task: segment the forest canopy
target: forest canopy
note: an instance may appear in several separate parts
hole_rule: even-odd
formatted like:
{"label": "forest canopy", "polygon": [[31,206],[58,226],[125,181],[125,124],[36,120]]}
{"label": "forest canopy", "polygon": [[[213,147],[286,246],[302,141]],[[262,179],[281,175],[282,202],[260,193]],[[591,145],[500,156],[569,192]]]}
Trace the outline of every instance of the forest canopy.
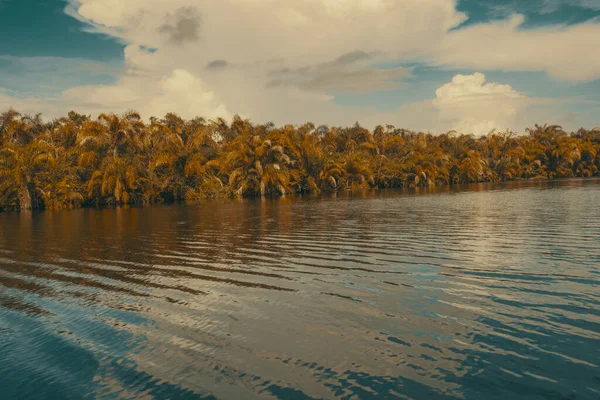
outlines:
{"label": "forest canopy", "polygon": [[206,198],[275,196],[363,189],[417,187],[463,183],[598,176],[600,169],[600,128],[567,133],[558,125],[536,125],[521,135],[510,132],[493,132],[481,137],[450,132],[440,135],[399,129],[390,125],[378,126],[372,132],[356,124],[350,127],[317,126],[313,124],[276,126],[272,123],[254,124],[237,116],[229,123],[223,119],[207,120],[200,118],[185,120],[172,113],[145,123],[137,112],[129,111],[122,115],[102,114],[96,119],[71,111],[67,116],[46,122],[38,115],[24,115],[12,109],[0,114],[0,209],[55,209],[105,205],[147,204]]}

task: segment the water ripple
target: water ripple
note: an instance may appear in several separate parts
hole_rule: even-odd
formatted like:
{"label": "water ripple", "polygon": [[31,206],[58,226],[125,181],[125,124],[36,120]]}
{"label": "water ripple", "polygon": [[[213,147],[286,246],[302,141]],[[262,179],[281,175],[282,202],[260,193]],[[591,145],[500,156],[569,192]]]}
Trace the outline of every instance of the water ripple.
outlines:
{"label": "water ripple", "polygon": [[600,392],[600,206],[600,186],[597,180],[490,186],[470,186],[459,191],[416,195],[393,191],[345,197],[216,202],[191,205],[0,215],[0,385],[6,398],[283,398],[287,399],[374,398],[557,398],[597,399]]}

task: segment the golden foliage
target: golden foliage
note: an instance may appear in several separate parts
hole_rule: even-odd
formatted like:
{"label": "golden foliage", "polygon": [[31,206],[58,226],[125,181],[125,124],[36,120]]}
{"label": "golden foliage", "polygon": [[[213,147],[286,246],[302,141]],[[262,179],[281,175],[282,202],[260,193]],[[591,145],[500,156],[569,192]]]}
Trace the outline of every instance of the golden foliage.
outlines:
{"label": "golden foliage", "polygon": [[148,203],[232,196],[279,196],[287,194],[377,188],[426,186],[539,178],[590,177],[600,174],[600,129],[580,130],[567,135],[560,126],[536,125],[521,136],[508,132],[478,137],[451,132],[435,135],[398,129],[390,125],[377,127],[371,132],[357,124],[347,128],[319,126],[309,123],[298,126],[287,125],[278,128],[271,124],[257,125],[236,116],[230,124],[221,119],[208,121],[198,118],[187,121],[171,113],[161,119],[152,117],[148,124],[133,110],[122,115],[102,114],[96,119],[73,112],[52,122],[43,122],[39,116],[24,116],[12,109],[0,114],[0,210],[24,208],[74,208],[88,205]]}

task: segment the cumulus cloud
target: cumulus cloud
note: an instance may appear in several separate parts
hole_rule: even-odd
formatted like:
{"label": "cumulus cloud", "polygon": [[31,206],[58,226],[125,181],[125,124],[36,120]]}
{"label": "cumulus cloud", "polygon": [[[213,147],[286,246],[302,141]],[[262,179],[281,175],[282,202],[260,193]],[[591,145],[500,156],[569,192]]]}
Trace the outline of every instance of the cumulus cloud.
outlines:
{"label": "cumulus cloud", "polygon": [[[185,10],[196,10],[197,0],[131,0],[124,2],[113,0],[72,0],[71,13],[105,33],[112,34],[129,43],[157,47],[178,41],[198,38],[199,13],[202,13],[202,39],[187,53],[206,62],[221,59],[240,64],[276,59],[282,59],[294,65],[314,65],[325,62],[333,56],[358,51],[385,53],[391,59],[430,61],[443,65],[454,65],[479,69],[496,69],[545,71],[558,78],[572,80],[588,80],[600,77],[600,56],[591,51],[600,44],[600,24],[589,23],[567,27],[553,26],[532,30],[519,29],[524,17],[518,15],[499,21],[453,30],[468,17],[455,10],[455,0],[293,0],[282,2],[271,0],[211,0],[203,2],[200,10],[191,13]],[[587,0],[577,0],[584,5]]]}
{"label": "cumulus cloud", "polygon": [[[194,107],[195,115],[211,115],[222,109],[252,117],[255,121],[265,121],[301,123],[310,120],[333,124],[346,124],[374,110],[342,107],[333,102],[332,94],[338,92],[362,92],[399,87],[398,79],[408,75],[408,70],[401,68],[378,69],[372,64],[394,58],[398,54],[420,52],[422,45],[413,38],[433,38],[448,29],[461,23],[465,17],[456,11],[452,0],[406,0],[402,2],[386,0],[303,0],[284,2],[269,0],[224,0],[203,2],[201,6],[195,0],[130,0],[126,3],[110,0],[72,0],[68,12],[82,21],[87,21],[90,29],[114,36],[129,44],[125,50],[125,75],[114,85],[73,88],[65,93],[69,104],[79,100],[88,109],[123,111],[128,108],[138,108],[143,114],[181,105],[181,109],[170,109],[184,115],[192,110],[180,103],[183,92],[164,91],[156,82],[161,82],[176,70],[184,70],[202,82],[202,88],[196,96],[202,99],[204,91],[210,93],[211,100]],[[189,14],[199,23],[181,22]],[[176,10],[191,10],[197,10],[191,13]],[[154,53],[143,48],[154,48]]]}
{"label": "cumulus cloud", "polygon": [[385,121],[405,128],[439,133],[454,130],[461,133],[480,135],[488,134],[492,130],[503,131],[507,129],[517,132],[524,132],[525,127],[531,127],[534,122],[546,122],[576,129],[577,115],[563,110],[564,101],[531,97],[517,91],[509,85],[491,82],[486,82],[485,74],[478,72],[470,75],[457,74],[448,82],[441,85],[435,90],[434,97],[426,100],[403,105],[394,112],[373,114],[365,119],[368,124],[373,125]]}
{"label": "cumulus cloud", "polygon": [[[79,104],[78,108],[96,113],[107,110],[122,111],[133,109],[137,110],[146,116],[159,116],[175,111],[184,117],[189,118],[196,116],[203,116],[209,118],[223,117],[228,119],[232,115],[225,105],[221,103],[213,91],[199,78],[185,69],[174,69],[149,85],[146,75],[129,75],[120,80],[116,85],[96,86],[88,86],[73,88],[64,92],[64,97],[69,104]],[[153,79],[157,78],[153,73]]]}
{"label": "cumulus cloud", "polygon": [[503,130],[513,128],[517,118],[526,108],[530,104],[531,100],[508,85],[493,83],[485,83],[485,76],[482,72],[469,75],[457,75],[453,77],[452,81],[443,85],[437,89],[432,104],[439,112],[439,118],[441,122],[450,124],[450,128],[463,133],[484,134],[494,129]]}
{"label": "cumulus cloud", "polygon": [[600,47],[600,24],[588,23],[566,27],[548,27],[525,30],[519,28],[525,20],[522,15],[514,15],[510,19],[477,25],[449,32],[436,46],[432,59],[439,65],[447,65],[465,67],[476,69],[499,69],[517,71],[544,71],[557,78],[574,81],[587,81],[600,78],[600,52],[591,50]]}
{"label": "cumulus cloud", "polygon": [[[155,85],[176,70],[184,70],[202,82],[204,90],[219,99],[216,106],[209,102],[197,108],[197,113],[226,108],[232,112],[250,116],[259,121],[301,122],[311,119],[329,123],[348,123],[373,110],[344,108],[333,104],[331,95],[340,92],[359,93],[400,87],[402,79],[410,74],[405,68],[377,69],[376,63],[388,61],[414,61],[481,70],[494,69],[544,71],[561,79],[584,80],[600,77],[600,54],[588,51],[599,44],[600,25],[586,24],[570,27],[550,27],[533,30],[521,30],[522,16],[453,30],[468,17],[455,9],[455,0],[292,0],[284,2],[272,0],[207,0],[200,4],[195,0],[131,0],[124,2],[113,0],[71,0],[70,13],[89,24],[91,29],[114,36],[129,44],[125,50],[126,74],[120,82],[108,88],[77,88],[80,97],[92,100],[103,90],[113,94],[113,103],[103,105],[114,110],[133,104],[139,109],[158,110],[155,94],[145,88]],[[163,104],[180,104],[166,98],[168,93],[181,98],[182,93],[168,92],[160,94]],[[443,114],[451,106],[445,105],[438,111]],[[155,48],[155,52],[142,51],[144,47]],[[128,81],[142,81],[146,82],[133,85]]]}
{"label": "cumulus cloud", "polygon": [[138,110],[147,117],[173,111],[185,117],[200,115],[210,117],[235,113],[251,117],[257,122],[298,123],[313,120],[318,123],[345,124],[380,117],[377,123],[390,120],[415,122],[415,129],[442,129],[448,126],[460,126],[479,132],[494,124],[504,125],[517,120],[532,100],[509,87],[486,83],[480,75],[457,79],[441,87],[435,97],[427,101],[403,106],[394,114],[379,114],[367,107],[343,107],[334,103],[334,94],[340,92],[360,93],[400,87],[410,71],[404,68],[379,68],[380,63],[418,62],[484,71],[492,69],[542,71],[560,79],[579,81],[600,78],[600,53],[591,51],[600,45],[600,24],[589,23],[572,26],[557,26],[525,30],[520,28],[524,17],[514,16],[503,20],[456,29],[468,18],[466,14],[456,11],[456,0],[204,0],[69,0],[68,14],[88,24],[89,30],[112,36],[126,43],[124,70],[114,84],[76,87],[66,91],[59,103],[64,111],[72,105],[85,112]]}

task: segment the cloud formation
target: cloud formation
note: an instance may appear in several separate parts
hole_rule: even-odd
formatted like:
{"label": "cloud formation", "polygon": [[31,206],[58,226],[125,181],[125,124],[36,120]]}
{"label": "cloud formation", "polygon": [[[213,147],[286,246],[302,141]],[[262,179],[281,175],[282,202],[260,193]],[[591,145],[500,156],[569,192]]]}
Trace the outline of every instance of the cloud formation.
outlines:
{"label": "cloud formation", "polygon": [[101,31],[118,37],[128,43],[160,48],[173,42],[198,39],[199,13],[203,16],[203,38],[195,48],[186,50],[205,61],[221,59],[240,64],[278,59],[294,64],[316,65],[338,55],[359,51],[384,53],[391,59],[430,61],[445,65],[460,65],[473,68],[500,68],[514,70],[545,71],[561,79],[586,80],[600,77],[600,58],[589,51],[600,44],[600,24],[588,23],[569,27],[555,26],[532,30],[519,29],[525,17],[514,15],[504,20],[452,30],[467,19],[466,15],[455,10],[455,0],[293,0],[282,2],[271,0],[215,0],[203,2],[200,10],[196,9],[197,2],[192,0],[131,0],[125,3],[112,0],[78,0],[71,9],[80,19],[88,21]]}
{"label": "cloud formation", "polygon": [[457,74],[448,82],[442,84],[431,94],[432,98],[402,105],[396,110],[384,113],[374,113],[364,116],[365,123],[370,126],[385,123],[413,130],[429,131],[435,133],[447,132],[453,130],[463,133],[471,133],[477,135],[484,135],[494,129],[501,131],[508,129],[520,131],[529,123],[525,117],[531,111],[530,107],[547,100],[534,99],[516,91],[509,85],[485,82],[485,76],[482,72],[469,75]]}
{"label": "cloud formation", "polygon": [[146,116],[161,116],[174,111],[186,117],[201,116],[208,118],[230,118],[232,114],[225,105],[220,102],[214,92],[207,88],[203,81],[185,69],[175,69],[149,85],[145,75],[125,77],[115,85],[107,86],[87,86],[70,89],[65,92],[64,96],[70,104],[78,104],[89,112],[96,113],[102,110],[126,110],[133,109],[137,110]]}
{"label": "cloud formation", "polygon": [[344,93],[358,94],[391,89],[402,90],[402,80],[410,78],[411,71],[398,65],[413,63],[474,70],[540,71],[560,80],[582,82],[600,78],[600,53],[591,51],[600,46],[600,24],[590,22],[573,26],[549,26],[537,29],[522,29],[524,16],[513,15],[501,20],[456,29],[469,17],[456,9],[456,0],[208,0],[201,2],[194,0],[69,0],[67,14],[87,23],[89,30],[112,36],[126,43],[124,71],[115,84],[76,87],[66,91],[61,101],[64,108],[71,105],[90,113],[109,110],[119,112],[134,107],[146,116],[175,111],[186,117],[201,115],[208,117],[237,113],[259,122],[300,123],[310,120],[320,123],[345,124],[381,117],[378,123],[397,120],[415,123],[414,129],[442,129],[456,127],[482,132],[493,125],[515,124],[533,100],[509,86],[485,83],[484,74],[458,77],[440,87],[432,99],[400,107],[396,113],[382,113],[368,107],[347,107],[335,103],[335,94]]}
{"label": "cloud formation", "polygon": [[512,128],[520,114],[531,104],[531,100],[508,85],[493,83],[485,83],[485,76],[482,72],[469,75],[457,75],[453,77],[452,81],[443,85],[437,89],[432,104],[439,112],[439,118],[442,123],[449,124],[450,128],[459,132],[479,134],[485,134],[494,129],[504,130]]}
{"label": "cloud formation", "polygon": [[193,7],[183,7],[176,10],[175,15],[167,14],[166,20],[168,21],[159,27],[159,32],[166,34],[169,38],[170,41],[176,44],[181,44],[187,41],[194,41],[198,40],[201,20],[197,9]]}
{"label": "cloud formation", "polygon": [[292,69],[288,68],[280,68],[268,73],[270,80],[266,83],[267,88],[291,86],[308,91],[333,93],[331,92],[367,92],[381,90],[388,90],[401,87],[395,80],[409,75],[409,71],[402,67],[383,69],[370,66],[375,57],[362,51],[355,51],[341,56],[332,61],[311,66]]}
{"label": "cloud formation", "polygon": [[543,71],[558,79],[581,82],[600,78],[600,52],[590,50],[600,47],[600,24],[588,23],[567,27],[545,27],[532,30],[519,29],[525,18],[520,15],[514,15],[509,19],[471,26],[463,29],[452,31],[443,37],[432,57],[436,64],[441,65],[477,69],[500,69],[510,71]]}

